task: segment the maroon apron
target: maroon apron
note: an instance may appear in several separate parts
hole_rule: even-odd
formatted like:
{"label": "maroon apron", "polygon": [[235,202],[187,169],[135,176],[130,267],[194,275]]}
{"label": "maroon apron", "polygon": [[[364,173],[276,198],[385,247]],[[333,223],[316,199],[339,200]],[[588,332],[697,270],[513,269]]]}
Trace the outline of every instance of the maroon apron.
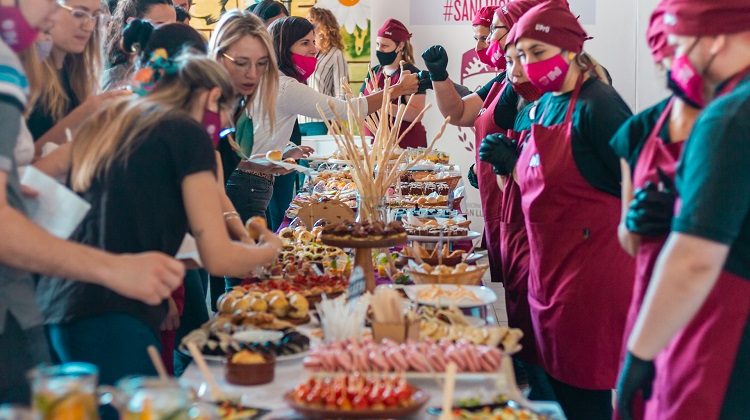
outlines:
{"label": "maroon apron", "polygon": [[[659,184],[658,168],[671,179],[674,180],[678,161],[683,149],[684,141],[672,142],[666,145],[659,135],[660,131],[669,117],[674,99],[672,99],[663,111],[658,120],[644,143],[633,172],[633,189],[641,188],[648,182]],[[656,237],[642,236],[636,256],[636,270],[634,287],[624,331],[622,355],[623,359],[627,348],[627,341],[634,326],[647,291],[656,261],[662,248],[666,241],[667,235]],[[651,413],[657,412],[656,406],[660,398],[653,394],[646,404],[639,398],[634,402],[633,413],[634,420],[644,419],[644,411]],[[657,375],[661,373],[661,364],[664,358],[656,357]]]}
{"label": "maroon apron", "polygon": [[[683,328],[656,359],[661,361],[654,384],[654,395],[657,399],[655,414],[649,409],[646,413],[646,419],[719,419],[737,354],[750,351],[746,348],[739,348],[744,329],[750,320],[750,280],[723,270],[714,287],[694,318]],[[748,72],[744,71],[730,81],[722,93],[730,92]],[[732,413],[735,418],[747,418],[748,413]]]}
{"label": "maroon apron", "polygon": [[[426,147],[427,145],[426,130],[421,122],[417,122],[404,137],[398,145],[402,148],[413,148]],[[385,80],[386,76],[382,67],[381,66],[376,75],[378,88],[383,89],[385,85]],[[392,86],[399,82],[400,76],[400,70],[398,70],[390,76],[390,85]],[[411,125],[412,122],[402,121],[399,128],[399,136]],[[366,128],[365,127],[366,135],[375,135]],[[371,93],[365,86],[364,94],[367,95]],[[398,104],[401,98],[396,98],[393,103]]]}
{"label": "maroon apron", "polygon": [[481,161],[478,155],[482,140],[488,135],[498,133],[505,130],[495,124],[494,115],[494,110],[507,84],[504,80],[503,82],[493,84],[474,123],[475,135],[475,168],[480,195],[480,199],[484,221],[484,240],[488,255],[492,281],[503,281],[502,272],[500,221],[501,209],[500,205],[503,193],[498,186],[492,164]]}
{"label": "maroon apron", "polygon": [[615,385],[627,308],[632,292],[634,271],[632,258],[622,250],[617,239],[621,199],[595,189],[581,175],[574,161],[571,144],[573,131],[571,119],[582,85],[580,77],[572,94],[564,120],[561,124],[547,127],[535,124],[518,160],[516,169],[530,246],[528,299],[541,364],[552,377],[567,384],[582,388],[599,390],[612,389]]}
{"label": "maroon apron", "polygon": [[[491,165],[478,160],[478,152],[482,139],[487,135],[499,132],[503,130],[495,124],[494,111],[504,90],[508,85],[505,81],[493,85],[475,122],[476,143],[474,148],[477,152],[476,167],[485,225],[485,240],[490,260],[492,279],[503,281],[509,326],[523,330],[524,336],[521,341],[522,349],[517,356],[526,363],[537,363],[536,350],[527,297],[528,287],[528,261],[529,249],[523,215],[520,205],[520,190],[512,177],[506,177],[504,192],[498,188],[495,174]],[[521,135],[508,130],[508,135],[519,140]]]}

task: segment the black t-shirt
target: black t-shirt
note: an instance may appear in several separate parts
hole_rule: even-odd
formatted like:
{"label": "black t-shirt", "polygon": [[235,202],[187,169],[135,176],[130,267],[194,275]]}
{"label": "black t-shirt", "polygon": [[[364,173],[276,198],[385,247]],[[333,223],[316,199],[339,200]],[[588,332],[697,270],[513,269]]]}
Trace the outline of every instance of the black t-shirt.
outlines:
{"label": "black t-shirt", "polygon": [[[513,128],[518,110],[518,102],[519,98],[516,92],[508,85],[503,91],[493,112],[493,118],[496,125],[501,128],[506,129]],[[506,73],[502,72],[475,92],[484,101],[486,100],[494,83],[503,83],[506,79]]]}
{"label": "black t-shirt", "polygon": [[[120,159],[106,175],[97,177],[90,188],[81,196],[93,206],[73,235],[71,240],[115,253],[135,253],[147,251],[158,251],[174,256],[189,228],[183,201],[181,186],[183,179],[190,174],[205,171],[216,172],[213,146],[203,127],[183,113],[174,113],[163,120],[152,130],[135,140],[132,152],[126,159]],[[45,316],[45,323],[63,323],[90,316],[116,312],[129,314],[141,320],[158,332],[160,324],[167,312],[166,302],[152,306],[127,298],[101,286],[55,278],[42,278],[37,291],[38,300]]]}
{"label": "black t-shirt", "polygon": [[[575,163],[584,178],[594,187],[602,191],[618,197],[621,193],[620,189],[621,171],[618,157],[610,146],[609,141],[617,130],[632,114],[628,106],[613,88],[595,78],[591,78],[583,83],[572,117],[573,128],[572,151]],[[544,126],[559,125],[564,121],[572,91],[561,95],[545,94],[539,99],[533,122]]]}
{"label": "black t-shirt", "polygon": [[[641,112],[630,117],[619,129],[610,141],[611,146],[617,156],[627,161],[631,171],[631,176],[634,174],[636,165],[643,146],[672,97],[667,98]],[[666,145],[671,142],[669,135],[669,125],[666,121],[662,126],[659,132],[659,136]]]}
{"label": "black t-shirt", "polygon": [[[403,67],[405,71],[409,71],[413,74],[417,74],[420,70],[414,65],[409,63],[405,63]],[[367,74],[364,81],[361,86],[360,91],[362,93],[364,93],[366,87],[369,82],[370,78],[370,74]],[[375,74],[377,78],[381,72],[381,65],[375,65],[372,69],[373,74]],[[421,84],[416,93],[419,94],[426,94],[426,89]],[[406,103],[408,100],[408,96],[401,96],[401,103]],[[401,71],[397,69],[395,74],[397,74]],[[378,87],[383,88],[383,85]]]}
{"label": "black t-shirt", "polygon": [[750,76],[747,76],[732,92],[716,100],[703,110],[696,122],[684,148],[682,159],[677,171],[676,185],[682,204],[679,214],[673,221],[672,230],[731,246],[724,269],[750,281],[750,169],[750,150],[748,143],[750,128]]}
{"label": "black t-shirt", "polygon": [[[40,103],[37,103],[30,114],[27,120],[27,125],[35,141],[41,137],[57,123],[57,120],[45,110]],[[67,72],[61,69],[58,73],[58,77],[61,83],[63,89],[68,99],[68,104],[64,112],[64,116],[68,114],[80,104],[79,99],[73,91],[70,82]]]}

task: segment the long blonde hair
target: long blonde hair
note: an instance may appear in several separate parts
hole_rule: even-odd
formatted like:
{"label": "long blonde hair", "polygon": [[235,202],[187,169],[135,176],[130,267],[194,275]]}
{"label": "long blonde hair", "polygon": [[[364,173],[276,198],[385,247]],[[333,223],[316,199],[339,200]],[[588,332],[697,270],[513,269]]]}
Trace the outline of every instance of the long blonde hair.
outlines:
{"label": "long blonde hair", "polygon": [[331,11],[327,9],[316,7],[311,7],[308,13],[308,19],[316,25],[316,35],[319,35],[320,42],[317,46],[323,53],[327,53],[332,48],[336,48],[340,50],[344,48],[339,25],[335,17]]}
{"label": "long blonde hair", "polygon": [[184,54],[174,59],[178,70],[173,74],[166,74],[159,79],[154,89],[146,97],[118,99],[97,112],[82,125],[75,134],[76,141],[72,143],[71,185],[74,191],[83,192],[90,188],[94,179],[105,175],[118,162],[127,158],[136,145],[136,141],[170,115],[186,115],[200,96],[199,93],[218,87],[221,91],[220,106],[224,108],[232,108],[234,98],[234,88],[226,71],[219,63],[204,56]]}
{"label": "long blonde hair", "polygon": [[402,58],[406,63],[414,65],[415,62],[414,57],[413,47],[410,41],[408,41],[410,40],[404,41],[404,46],[402,50]]}
{"label": "long blonde hair", "polygon": [[29,93],[26,106],[25,115],[27,118],[33,110],[44,87],[43,80],[43,71],[44,64],[39,55],[36,45],[37,41],[31,46],[18,53],[18,56],[28,80],[29,84]]}
{"label": "long blonde hair", "polygon": [[[52,54],[42,63],[41,72],[41,78],[44,82],[38,98],[38,102],[44,112],[52,117],[53,121],[57,121],[67,114],[71,99],[75,99],[79,104],[90,96],[97,93],[99,89],[102,69],[102,27],[97,23],[83,51],[78,54],[66,53],[63,63],[62,70],[68,78],[71,90],[75,98],[68,98],[63,85]],[[103,6],[104,11],[107,6]]]}
{"label": "long blonde hair", "polygon": [[249,36],[255,38],[265,47],[269,62],[267,72],[261,76],[261,80],[255,92],[247,98],[245,107],[249,110],[254,102],[255,98],[259,98],[259,103],[261,114],[256,117],[266,117],[270,124],[271,131],[273,131],[275,120],[276,99],[279,85],[279,71],[272,41],[263,21],[255,15],[245,10],[235,9],[224,14],[216,25],[209,41],[209,56],[218,61],[231,46],[245,36]]}

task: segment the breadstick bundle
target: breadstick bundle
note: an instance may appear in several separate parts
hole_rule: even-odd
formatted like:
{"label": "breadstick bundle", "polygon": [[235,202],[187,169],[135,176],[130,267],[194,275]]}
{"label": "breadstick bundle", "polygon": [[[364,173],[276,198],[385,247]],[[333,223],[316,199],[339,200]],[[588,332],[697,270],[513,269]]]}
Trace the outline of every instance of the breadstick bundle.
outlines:
{"label": "breadstick bundle", "polygon": [[[425,106],[405,131],[399,136],[399,129],[407,109],[411,105],[414,95],[410,96],[407,104],[399,104],[396,109],[396,114],[392,115],[392,101],[389,79],[386,82],[380,110],[368,116],[360,110],[355,101],[355,97],[347,84],[343,84],[343,88],[346,93],[347,115],[342,117],[337,110],[332,99],[327,104],[335,118],[329,120],[321,105],[317,105],[318,110],[329,131],[333,136],[344,160],[350,161],[352,177],[360,195],[360,221],[382,221],[378,207],[387,193],[389,187],[396,184],[402,174],[417,162],[427,157],[431,152],[436,142],[442,135],[450,119],[445,119],[439,131],[418,159],[409,162],[407,154],[400,150],[399,144],[403,137],[420,120],[430,105]],[[365,136],[365,127],[375,135],[371,144]],[[393,163],[394,156],[398,156]]]}

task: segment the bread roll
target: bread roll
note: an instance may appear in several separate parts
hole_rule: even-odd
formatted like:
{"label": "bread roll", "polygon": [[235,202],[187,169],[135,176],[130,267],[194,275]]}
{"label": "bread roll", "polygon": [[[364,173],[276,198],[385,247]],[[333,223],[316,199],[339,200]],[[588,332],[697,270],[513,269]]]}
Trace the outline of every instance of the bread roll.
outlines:
{"label": "bread roll", "polygon": [[252,239],[257,241],[261,233],[261,231],[267,229],[266,220],[262,217],[258,216],[254,216],[247,221],[246,225],[246,229],[249,235]]}
{"label": "bread roll", "polygon": [[276,162],[281,161],[283,157],[283,153],[279,150],[273,150],[266,153],[266,157],[269,161],[273,161]]}

